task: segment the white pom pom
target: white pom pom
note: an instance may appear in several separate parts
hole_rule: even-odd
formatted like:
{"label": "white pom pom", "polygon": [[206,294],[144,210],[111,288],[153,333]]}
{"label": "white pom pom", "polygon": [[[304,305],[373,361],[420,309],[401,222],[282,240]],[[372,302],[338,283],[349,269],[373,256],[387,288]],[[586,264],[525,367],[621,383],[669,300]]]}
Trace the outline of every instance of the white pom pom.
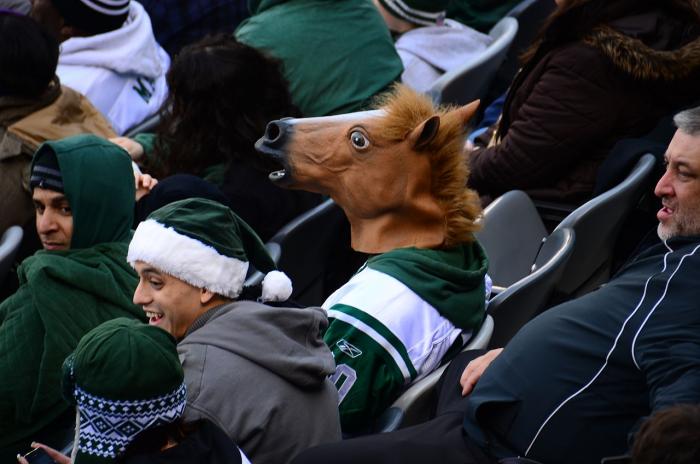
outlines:
{"label": "white pom pom", "polygon": [[270,271],[264,278],[262,282],[262,290],[261,301],[285,301],[292,295],[292,283],[288,276],[282,272],[278,271]]}

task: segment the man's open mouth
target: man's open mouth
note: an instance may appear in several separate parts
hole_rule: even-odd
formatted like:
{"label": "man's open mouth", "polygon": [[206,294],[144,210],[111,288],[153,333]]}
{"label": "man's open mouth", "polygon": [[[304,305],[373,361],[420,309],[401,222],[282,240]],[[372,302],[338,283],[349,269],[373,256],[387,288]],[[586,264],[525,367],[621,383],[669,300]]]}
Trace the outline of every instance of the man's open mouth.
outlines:
{"label": "man's open mouth", "polygon": [[145,312],[150,324],[156,324],[163,318],[164,314],[146,310]]}

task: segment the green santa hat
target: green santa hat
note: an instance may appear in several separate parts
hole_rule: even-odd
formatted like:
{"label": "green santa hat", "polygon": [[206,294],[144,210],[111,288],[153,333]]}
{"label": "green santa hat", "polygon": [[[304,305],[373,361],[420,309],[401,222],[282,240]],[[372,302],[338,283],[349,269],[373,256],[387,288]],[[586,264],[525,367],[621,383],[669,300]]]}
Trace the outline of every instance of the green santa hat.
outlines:
{"label": "green santa hat", "polygon": [[177,353],[175,339],[167,332],[157,327],[148,325],[134,319],[118,318],[104,323],[90,331],[81,339],[73,353],[63,363],[63,390],[67,400],[78,407],[79,412],[77,441],[74,446],[74,464],[98,464],[115,462],[128,446],[143,431],[174,422],[183,415],[186,404],[186,390],[183,371]]}
{"label": "green santa hat", "polygon": [[449,1],[447,0],[379,0],[380,4],[390,13],[394,16],[414,24],[425,26],[433,26],[437,25],[441,26],[444,22]]}
{"label": "green santa hat", "polygon": [[283,273],[275,270],[275,265],[257,234],[229,208],[217,202],[201,198],[192,198],[171,203],[151,213],[145,221],[139,224],[130,243],[127,258],[128,262],[134,267],[136,261],[145,262],[170,275],[199,288],[203,288],[231,299],[237,298],[242,290],[250,262],[260,271],[267,274],[262,283],[262,301],[284,301],[291,295],[292,287],[289,278]]}

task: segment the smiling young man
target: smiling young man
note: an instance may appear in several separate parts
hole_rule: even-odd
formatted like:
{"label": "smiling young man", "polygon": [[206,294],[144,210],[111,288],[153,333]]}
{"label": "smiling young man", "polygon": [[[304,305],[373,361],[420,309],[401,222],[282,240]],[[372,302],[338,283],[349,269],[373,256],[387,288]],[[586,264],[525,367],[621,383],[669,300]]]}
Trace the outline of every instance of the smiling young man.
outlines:
{"label": "smiling young man", "polygon": [[298,457],[293,464],[346,463],[440,462],[444,464],[495,464],[503,459],[518,456],[544,463],[588,464],[627,453],[634,434],[646,416],[678,404],[700,404],[700,200],[700,107],[680,113],[674,119],[678,129],[666,153],[667,169],[654,190],[664,203],[658,214],[658,235],[663,241],[641,252],[602,288],[548,310],[525,325],[503,349],[491,351],[468,364],[474,353],[465,353],[454,359],[442,380],[436,417],[428,422],[394,432],[314,448]]}
{"label": "smiling young man", "polygon": [[141,305],[151,324],[166,330],[177,340],[187,386],[186,420],[208,419],[221,427],[256,464],[283,464],[311,445],[340,440],[337,390],[327,377],[335,371],[333,356],[321,337],[329,323],[322,308],[293,308],[269,305],[242,299],[243,286],[249,263],[267,274],[263,281],[261,301],[283,301],[292,293],[289,278],[274,270],[274,265],[260,240],[250,227],[228,208],[215,201],[195,198],[174,202],[153,212],[136,230],[129,246],[128,260],[138,272],[140,280],[133,297],[134,303]]}
{"label": "smiling young man", "polygon": [[73,414],[60,393],[61,364],[84,334],[104,321],[123,316],[145,320],[143,313],[131,300],[138,278],[125,260],[134,208],[135,188],[130,158],[122,148],[95,136],[81,135],[41,145],[34,157],[30,178],[38,233],[44,249],[23,261],[18,270],[20,288],[0,305],[0,447],[0,462],[10,462],[18,452],[26,452],[32,440],[41,440],[62,448],[65,438],[59,434],[72,427]]}

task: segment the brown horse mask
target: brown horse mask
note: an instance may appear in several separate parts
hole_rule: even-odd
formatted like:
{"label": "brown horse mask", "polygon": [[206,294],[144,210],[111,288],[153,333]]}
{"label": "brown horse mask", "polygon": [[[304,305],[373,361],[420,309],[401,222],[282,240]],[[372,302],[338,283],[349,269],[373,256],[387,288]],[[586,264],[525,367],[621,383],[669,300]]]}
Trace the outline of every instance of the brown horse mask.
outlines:
{"label": "brown horse mask", "polygon": [[352,247],[358,251],[375,254],[403,247],[435,248],[448,247],[472,240],[480,210],[477,194],[465,188],[468,173],[463,151],[465,126],[476,110],[478,101],[459,108],[436,110],[428,99],[402,86],[397,86],[392,93],[383,99],[379,110],[316,118],[284,119],[270,122],[263,137],[256,144],[257,150],[272,157],[285,168],[269,175],[271,180],[281,186],[329,195],[343,209],[351,224]]}

